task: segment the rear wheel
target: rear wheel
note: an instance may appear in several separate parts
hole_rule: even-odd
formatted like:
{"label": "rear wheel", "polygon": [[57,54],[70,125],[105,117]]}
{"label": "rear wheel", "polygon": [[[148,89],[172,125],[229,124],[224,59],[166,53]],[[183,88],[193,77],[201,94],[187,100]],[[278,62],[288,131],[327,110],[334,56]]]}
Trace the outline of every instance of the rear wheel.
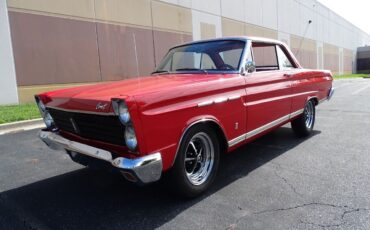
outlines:
{"label": "rear wheel", "polygon": [[304,112],[294,120],[291,123],[292,128],[295,134],[299,137],[305,137],[309,136],[312,132],[314,126],[315,120],[315,103],[313,100],[309,100],[306,104],[305,109],[304,107]]}
{"label": "rear wheel", "polygon": [[187,197],[194,197],[201,194],[203,192],[211,185],[215,178],[219,164],[220,150],[219,143],[217,137],[211,128],[204,125],[200,125],[190,129],[184,136],[183,140],[180,146],[178,154],[170,174],[175,189],[178,194]]}

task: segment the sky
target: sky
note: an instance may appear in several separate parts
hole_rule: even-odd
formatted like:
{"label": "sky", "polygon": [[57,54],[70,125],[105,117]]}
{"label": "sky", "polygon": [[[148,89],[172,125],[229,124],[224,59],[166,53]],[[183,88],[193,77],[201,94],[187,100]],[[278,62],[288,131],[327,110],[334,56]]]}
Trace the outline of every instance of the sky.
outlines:
{"label": "sky", "polygon": [[349,0],[351,1],[345,0],[317,0],[347,20],[367,33],[370,34],[370,12],[369,14],[370,6],[370,1],[368,0]]}

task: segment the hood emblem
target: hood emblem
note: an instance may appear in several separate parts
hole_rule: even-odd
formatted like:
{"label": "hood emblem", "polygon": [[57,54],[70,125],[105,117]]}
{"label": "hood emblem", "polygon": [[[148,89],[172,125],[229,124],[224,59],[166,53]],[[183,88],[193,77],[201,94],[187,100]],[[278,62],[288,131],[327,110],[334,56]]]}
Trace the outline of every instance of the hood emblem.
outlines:
{"label": "hood emblem", "polygon": [[105,110],[108,105],[108,103],[103,103],[101,102],[96,105],[96,110]]}

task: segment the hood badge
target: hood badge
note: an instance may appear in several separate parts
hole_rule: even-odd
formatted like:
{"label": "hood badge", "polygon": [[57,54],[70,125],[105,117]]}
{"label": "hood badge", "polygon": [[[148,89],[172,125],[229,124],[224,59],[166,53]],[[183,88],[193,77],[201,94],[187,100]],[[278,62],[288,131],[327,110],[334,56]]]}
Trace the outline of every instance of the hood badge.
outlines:
{"label": "hood badge", "polygon": [[101,102],[96,105],[96,110],[105,110],[108,105],[108,103],[103,103]]}

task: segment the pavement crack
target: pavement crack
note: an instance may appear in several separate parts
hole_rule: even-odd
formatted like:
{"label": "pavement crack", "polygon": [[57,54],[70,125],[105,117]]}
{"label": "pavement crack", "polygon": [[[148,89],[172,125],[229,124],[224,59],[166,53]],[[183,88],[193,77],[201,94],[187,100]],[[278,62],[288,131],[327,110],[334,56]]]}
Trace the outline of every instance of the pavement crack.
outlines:
{"label": "pavement crack", "polygon": [[[296,210],[294,209],[305,208],[311,206],[321,206],[340,209],[343,211],[340,215],[340,223],[325,224],[321,223],[316,223],[312,221],[306,221],[300,220],[300,223],[308,225],[312,225],[323,228],[339,227],[347,223],[345,219],[345,216],[349,214],[354,213],[361,211],[369,211],[370,209],[370,208],[356,208],[346,205],[339,205],[321,202],[313,202],[309,203],[306,203],[284,208],[272,209],[251,213],[246,213],[236,219],[236,221],[225,228],[225,230],[231,230],[236,228],[240,221],[251,214],[256,215],[285,211]],[[238,207],[239,210],[243,210],[239,205]]]}
{"label": "pavement crack", "polygon": [[343,208],[341,209],[347,208],[345,209],[352,208],[346,205],[340,206],[342,205],[337,205],[324,203],[316,202],[312,202],[310,203],[305,203],[303,204],[290,207],[284,208],[275,209],[265,210],[253,213],[256,215],[267,213],[275,212],[286,211],[292,210],[300,208],[302,208],[310,206],[324,206],[336,208]]}
{"label": "pavement crack", "polygon": [[278,173],[277,171],[282,171],[282,169],[283,169],[281,165],[277,163],[272,164],[276,166],[276,170],[275,168],[274,173],[276,176],[276,177],[280,178],[286,185],[288,185],[293,192],[297,195],[301,197],[303,197],[303,195],[301,193],[297,192],[297,190],[295,186],[289,182],[287,178]]}
{"label": "pavement crack", "polygon": [[[312,225],[323,228],[327,228],[338,227],[342,226],[348,222],[345,220],[345,216],[350,214],[355,213],[362,211],[370,211],[370,208],[357,208],[351,207],[347,205],[338,205],[326,203],[318,202],[312,202],[310,203],[306,203],[290,207],[284,208],[265,210],[253,213],[255,215],[284,211],[294,210],[296,209],[303,208],[311,206],[322,206],[326,207],[337,208],[342,210],[342,212],[339,217],[340,217],[339,222],[340,220],[340,223],[327,223],[329,224],[321,223],[317,223],[313,221],[308,221],[300,220],[300,223],[303,224],[308,225]],[[338,217],[336,220],[338,221]]]}
{"label": "pavement crack", "polygon": [[345,216],[349,214],[355,213],[363,211],[370,211],[370,208],[353,208],[355,209],[347,210],[346,210],[342,213],[341,218],[343,221],[345,217]]}
{"label": "pavement crack", "polygon": [[321,224],[312,222],[308,222],[306,221],[300,220],[300,223],[303,224],[307,225],[311,225],[323,228],[326,228],[339,227],[345,224],[347,222],[343,222],[336,224]]}
{"label": "pavement crack", "polygon": [[274,174],[283,181],[284,181],[285,185],[286,183],[294,193],[299,196],[302,197],[303,195],[298,192],[297,191],[295,187],[284,177],[277,173],[277,171],[274,171]]}
{"label": "pavement crack", "polygon": [[300,220],[300,223],[305,224],[317,226],[323,228],[327,228],[338,227],[342,226],[348,222],[345,220],[345,216],[349,214],[358,212],[363,211],[367,211],[370,209],[366,208],[353,208],[355,209],[345,210],[341,213],[340,223],[327,224],[323,224],[312,222]]}

